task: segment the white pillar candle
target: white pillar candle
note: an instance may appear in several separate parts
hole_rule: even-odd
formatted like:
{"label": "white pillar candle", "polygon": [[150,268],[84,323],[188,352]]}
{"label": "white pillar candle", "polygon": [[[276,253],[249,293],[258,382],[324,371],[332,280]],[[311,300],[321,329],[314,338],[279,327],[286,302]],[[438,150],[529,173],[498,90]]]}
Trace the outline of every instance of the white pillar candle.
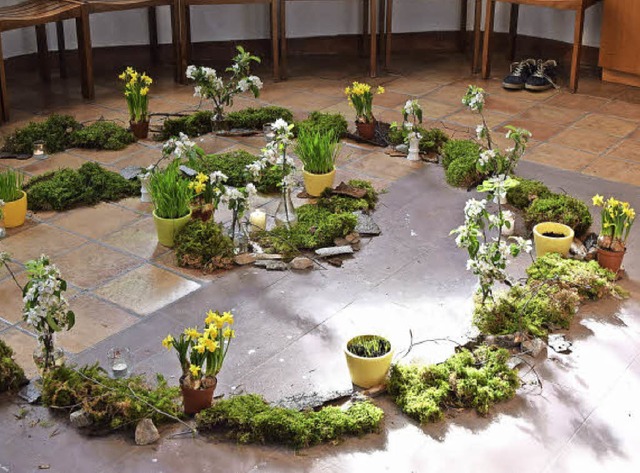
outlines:
{"label": "white pillar candle", "polygon": [[263,210],[257,209],[252,211],[249,217],[249,221],[251,225],[250,231],[258,230],[266,230],[266,214]]}

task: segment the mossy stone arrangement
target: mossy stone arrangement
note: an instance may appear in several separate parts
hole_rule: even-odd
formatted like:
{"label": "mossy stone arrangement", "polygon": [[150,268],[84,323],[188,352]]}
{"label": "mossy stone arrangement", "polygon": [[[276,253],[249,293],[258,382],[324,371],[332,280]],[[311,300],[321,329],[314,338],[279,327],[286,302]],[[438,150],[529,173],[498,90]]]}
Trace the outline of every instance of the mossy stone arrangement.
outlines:
{"label": "mossy stone arrangement", "polygon": [[538,198],[546,198],[553,195],[547,186],[540,181],[527,179],[518,177],[517,180],[519,184],[507,191],[507,199],[508,203],[521,210],[525,210]]}
{"label": "mossy stone arrangement", "polygon": [[547,197],[535,199],[527,209],[524,216],[527,227],[531,230],[537,224],[543,222],[554,222],[561,223],[570,227],[573,229],[577,237],[584,235],[589,228],[592,222],[592,218],[587,205],[583,202],[573,197],[566,195],[554,194]]}
{"label": "mossy stone arrangement", "polygon": [[370,182],[362,180],[350,180],[346,183],[352,187],[366,190],[364,197],[359,199],[339,194],[333,194],[332,189],[326,189],[318,200],[317,205],[321,207],[325,208],[333,213],[338,213],[360,211],[370,211],[374,210],[379,198],[378,193],[373,187]]}
{"label": "mossy stone arrangement", "polygon": [[[443,150],[444,145],[449,141],[449,137],[445,132],[438,128],[426,129],[417,125],[416,130],[422,137],[419,142],[419,152],[423,154],[429,154],[433,153],[440,154]],[[407,132],[402,130],[401,125],[396,128],[391,128],[387,137],[390,144],[396,146],[405,143],[405,139]]]}
{"label": "mossy stone arrangement", "polygon": [[13,358],[14,352],[3,340],[0,340],[0,393],[8,391],[15,392],[28,382],[23,370],[16,362]]}
{"label": "mossy stone arrangement", "polygon": [[472,157],[477,160],[480,154],[480,147],[476,142],[469,140],[461,140],[453,139],[448,141],[443,145],[442,154],[443,158],[442,163],[446,171],[449,168],[450,164],[460,158],[465,158]]}
{"label": "mossy stone arrangement", "polygon": [[450,186],[467,188],[480,183],[484,176],[477,169],[478,156],[467,155],[458,158],[451,162],[445,172],[446,181]]}
{"label": "mossy stone arrangement", "polygon": [[176,258],[179,266],[199,269],[206,273],[210,273],[220,269],[228,269],[233,265],[234,245],[230,238],[224,234],[220,225],[210,221],[192,220],[175,236],[175,248]]}
{"label": "mossy stone arrangement", "polygon": [[105,371],[96,364],[77,368],[66,366],[55,368],[44,376],[42,390],[42,403],[51,408],[72,410],[83,409],[93,422],[89,429],[97,433],[106,433],[110,431],[122,429],[134,429],[138,421],[144,418],[149,418],[156,424],[165,423],[172,420],[159,412],[155,408],[177,418],[183,417],[183,409],[179,401],[181,396],[179,387],[169,387],[165,379],[160,375],[156,375],[156,387],[151,387],[143,376],[132,376],[128,378],[114,379],[110,378]]}
{"label": "mossy stone arrangement", "polygon": [[104,120],[100,120],[82,128],[77,130],[74,134],[72,143],[74,147],[101,150],[117,151],[126,148],[129,144],[134,143],[136,139],[131,132],[113,122]]}
{"label": "mossy stone arrangement", "polygon": [[340,114],[332,114],[315,111],[309,114],[308,118],[304,120],[295,123],[293,131],[296,136],[303,130],[310,132],[319,132],[323,134],[332,134],[336,137],[341,137],[345,136],[348,130],[348,124],[345,118]]}
{"label": "mossy stone arrangement", "polygon": [[404,413],[422,423],[434,422],[442,419],[447,408],[472,408],[484,416],[496,403],[510,399],[514,396],[520,383],[517,372],[506,365],[511,355],[507,350],[481,346],[472,352],[464,349],[440,364],[424,366],[414,365],[392,365],[390,379],[387,388],[396,403]]}
{"label": "mossy stone arrangement", "polygon": [[89,162],[82,165],[77,171],[65,168],[32,178],[24,188],[28,196],[28,205],[30,210],[38,211],[47,210],[63,211],[74,207],[92,205],[102,201],[115,201],[140,194],[140,181],[129,181],[116,173],[105,169],[96,163]]}
{"label": "mossy stone arrangement", "polygon": [[377,431],[384,416],[383,411],[369,401],[353,403],[346,411],[334,406],[325,407],[317,411],[302,411],[270,406],[262,397],[255,395],[241,395],[216,402],[212,407],[201,412],[195,417],[198,431],[219,433],[232,440],[241,443],[250,443],[284,445],[296,449],[300,449],[327,442],[333,442],[348,436],[358,436]]}
{"label": "mossy stone arrangement", "polygon": [[264,125],[272,123],[281,118],[289,123],[293,122],[293,115],[291,111],[285,108],[276,106],[268,106],[259,108],[249,108],[238,111],[228,113],[226,119],[231,129],[237,128],[239,129],[262,130]]}

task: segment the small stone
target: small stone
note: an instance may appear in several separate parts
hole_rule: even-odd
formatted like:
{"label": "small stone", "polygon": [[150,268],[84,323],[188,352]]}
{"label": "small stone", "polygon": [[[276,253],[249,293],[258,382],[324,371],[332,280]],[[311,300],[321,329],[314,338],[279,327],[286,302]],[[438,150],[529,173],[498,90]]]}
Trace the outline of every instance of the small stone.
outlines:
{"label": "small stone", "polygon": [[570,248],[570,254],[573,255],[574,259],[579,260],[584,260],[587,255],[587,250],[584,244],[578,239],[574,238]]}
{"label": "small stone", "polygon": [[291,269],[297,270],[301,270],[312,269],[314,266],[314,262],[310,258],[306,257],[295,257],[290,263]]}
{"label": "small stone", "polygon": [[260,253],[255,255],[257,261],[258,260],[282,260],[283,256],[279,254]]}
{"label": "small stone", "polygon": [[548,346],[558,353],[563,354],[567,354],[571,353],[571,349],[572,343],[567,340],[563,334],[553,334],[548,336]]}
{"label": "small stone", "polygon": [[365,390],[361,393],[364,395],[371,398],[374,398],[383,394],[386,393],[386,386],[385,384],[381,384],[376,386],[375,386]]}
{"label": "small stone", "polygon": [[329,258],[327,261],[329,264],[335,267],[342,267],[343,263],[343,260],[339,258],[335,257],[333,258]]}
{"label": "small stone", "polygon": [[317,249],[315,252],[318,256],[325,257],[329,257],[346,254],[353,254],[353,248],[349,245],[344,246],[340,246],[324,248]]}
{"label": "small stone", "polygon": [[281,261],[267,261],[264,267],[269,271],[285,271],[289,269],[287,264]]}
{"label": "small stone", "polygon": [[87,427],[93,424],[93,420],[89,414],[82,409],[81,410],[75,411],[70,414],[69,419],[70,423],[76,428],[82,428]]}
{"label": "small stone", "polygon": [[522,347],[525,351],[529,353],[533,358],[537,358],[543,351],[546,347],[545,343],[542,339],[538,338],[534,338],[533,340],[528,340],[522,343]]}
{"label": "small stone", "polygon": [[371,216],[360,211],[352,213],[357,216],[357,223],[354,231],[360,234],[371,235],[378,235],[382,232],[379,227],[375,222]]}
{"label": "small stone", "polygon": [[156,442],[160,437],[159,433],[156,427],[151,419],[145,418],[138,422],[135,432],[135,443],[141,446],[148,445]]}
{"label": "small stone", "polygon": [[26,386],[22,387],[18,394],[23,399],[30,404],[35,404],[40,400],[41,396],[41,391],[42,381],[40,377],[34,379],[31,379]]}
{"label": "small stone", "polygon": [[584,241],[584,245],[586,249],[588,252],[596,248],[597,244],[598,236],[596,233],[591,232],[585,237]]}
{"label": "small stone", "polygon": [[143,169],[139,166],[131,165],[124,168],[120,171],[120,175],[124,178],[128,180],[132,180],[136,178],[140,173]]}
{"label": "small stone", "polygon": [[339,247],[342,246],[350,245],[350,242],[347,241],[346,238],[338,237],[334,239],[334,244]]}
{"label": "small stone", "polygon": [[355,232],[353,232],[349,234],[345,237],[346,242],[351,243],[351,244],[360,242],[360,234]]}
{"label": "small stone", "polygon": [[254,263],[256,261],[256,257],[254,254],[250,253],[241,253],[243,254],[236,255],[234,258],[234,262],[238,265],[246,265]]}
{"label": "small stone", "polygon": [[366,195],[367,190],[362,188],[356,187],[342,182],[335,188],[331,190],[333,194],[343,195],[359,199],[362,198]]}
{"label": "small stone", "polygon": [[596,259],[597,257],[597,249],[598,248],[594,247],[590,249],[589,249],[584,259],[586,261],[591,261]]}
{"label": "small stone", "polygon": [[360,251],[361,247],[361,243],[359,242],[355,242],[357,243],[352,243],[351,245],[354,251],[355,252]]}
{"label": "small stone", "polygon": [[190,178],[194,177],[198,174],[197,171],[194,170],[185,165],[180,165],[179,170],[185,175]]}
{"label": "small stone", "polygon": [[409,150],[408,146],[405,144],[400,144],[396,146],[395,145],[395,150],[400,153],[404,154],[408,154],[408,150]]}

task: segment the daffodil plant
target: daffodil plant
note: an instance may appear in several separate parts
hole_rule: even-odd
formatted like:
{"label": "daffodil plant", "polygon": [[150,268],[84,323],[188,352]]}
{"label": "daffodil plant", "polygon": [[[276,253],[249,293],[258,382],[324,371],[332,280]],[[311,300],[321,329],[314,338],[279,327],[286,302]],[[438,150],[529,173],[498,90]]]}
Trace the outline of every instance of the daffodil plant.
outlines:
{"label": "daffodil plant", "polygon": [[503,151],[499,150],[495,145],[491,132],[484,115],[484,111],[486,95],[484,89],[470,84],[466,93],[462,99],[462,103],[472,111],[476,112],[480,115],[482,122],[476,129],[476,137],[481,143],[484,149],[480,154],[477,164],[478,171],[492,176],[503,175],[507,176],[513,173],[520,159],[525,152],[528,141],[531,137],[531,133],[527,130],[511,126],[506,126],[507,131],[506,138],[513,141],[513,146]]}
{"label": "daffodil plant", "polygon": [[139,123],[149,121],[149,113],[148,108],[149,98],[148,96],[150,87],[153,82],[152,78],[144,73],[140,74],[131,67],[127,67],[126,70],[119,75],[119,79],[125,83],[124,93],[127,103],[131,123]]}
{"label": "daffodil plant", "polygon": [[628,202],[623,202],[611,197],[605,201],[604,197],[600,195],[595,195],[592,200],[595,206],[602,207],[601,214],[601,229],[598,241],[598,245],[601,249],[622,252],[626,251],[626,242],[635,219],[636,215],[635,211]]}
{"label": "daffodil plant", "polygon": [[[371,123],[375,121],[372,111],[372,107],[374,95],[371,85],[365,83],[353,82],[351,87],[347,87],[345,90],[345,95],[347,95],[349,103],[356,110],[356,122],[365,123]],[[377,95],[383,94],[385,91],[383,87],[378,86],[375,93]]]}
{"label": "daffodil plant", "polygon": [[175,349],[182,370],[181,385],[193,389],[205,389],[214,385],[216,377],[221,370],[232,339],[235,338],[235,331],[231,328],[234,323],[234,315],[230,312],[219,313],[221,312],[209,310],[206,315],[202,331],[195,327],[185,329],[177,338],[169,334],[161,343],[168,350]]}
{"label": "daffodil plant", "polygon": [[511,222],[507,219],[500,203],[501,199],[509,189],[518,185],[518,181],[509,177],[500,176],[488,179],[479,186],[478,191],[487,193],[487,198],[497,204],[497,213],[491,213],[487,207],[487,199],[477,200],[469,198],[464,209],[464,224],[450,232],[456,235],[456,246],[465,249],[468,253],[467,269],[477,276],[479,285],[478,293],[483,304],[488,299],[493,299],[493,287],[496,282],[511,284],[511,279],[507,271],[510,256],[516,257],[523,252],[530,253],[532,248],[532,242],[519,237],[512,237],[504,238],[501,232],[502,228],[510,228]]}
{"label": "daffodil plant", "polygon": [[195,81],[195,89],[194,96],[211,101],[213,105],[214,120],[219,122],[224,119],[224,108],[231,106],[235,95],[249,91],[257,98],[263,85],[261,79],[250,72],[252,62],[260,63],[260,58],[251,54],[238,45],[237,49],[238,53],[233,59],[233,64],[225,70],[230,74],[226,81],[212,68],[190,65],[186,71],[186,77]]}

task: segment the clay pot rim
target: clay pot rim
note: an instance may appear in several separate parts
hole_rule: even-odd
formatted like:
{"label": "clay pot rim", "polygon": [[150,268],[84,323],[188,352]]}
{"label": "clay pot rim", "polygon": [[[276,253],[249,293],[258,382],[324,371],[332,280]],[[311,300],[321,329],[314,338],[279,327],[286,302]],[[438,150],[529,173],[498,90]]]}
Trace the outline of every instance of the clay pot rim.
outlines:
{"label": "clay pot rim", "polygon": [[623,253],[621,254],[626,254],[627,250],[627,246],[623,251],[617,251],[615,250],[602,248],[598,246],[596,246],[597,251],[605,252],[610,253],[618,254]]}

